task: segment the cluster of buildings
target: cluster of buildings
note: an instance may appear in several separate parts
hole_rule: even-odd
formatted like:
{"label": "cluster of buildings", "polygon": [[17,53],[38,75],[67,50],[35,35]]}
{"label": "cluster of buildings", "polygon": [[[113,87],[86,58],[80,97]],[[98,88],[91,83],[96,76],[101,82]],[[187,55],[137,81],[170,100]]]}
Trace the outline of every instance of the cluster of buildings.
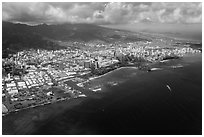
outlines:
{"label": "cluster of buildings", "polygon": [[51,70],[46,71],[49,73],[47,74],[50,74],[55,81],[60,81],[66,79],[75,77],[73,76],[76,75],[76,72],[68,72],[64,70],[60,70],[62,71],[53,69]]}
{"label": "cluster of buildings", "polygon": [[[72,80],[78,83],[77,87],[83,87],[82,81],[79,77],[84,75],[89,74],[94,70],[107,67],[120,62],[120,56],[123,60],[123,56],[127,56],[130,60],[139,58],[149,62],[153,62],[162,60],[168,57],[172,57],[176,56],[180,57],[188,53],[197,53],[201,51],[187,47],[173,47],[151,46],[151,42],[144,42],[143,44],[131,43],[121,46],[114,47],[109,45],[102,45],[102,50],[101,47],[89,50],[73,49],[68,48],[63,50],[62,49],[58,50],[32,50],[24,50],[17,53],[13,55],[9,58],[3,59],[3,70],[6,74],[3,77],[2,83],[3,91],[2,97],[10,96],[12,97],[15,95],[24,93],[26,95],[35,96],[34,92],[30,93],[32,88],[37,88],[39,89],[46,86],[50,87],[55,86],[63,87],[64,91],[80,92],[69,86],[64,82],[67,80]],[[16,70],[17,67],[21,71],[20,75],[14,75],[13,70]],[[36,94],[40,93],[41,92],[36,92]],[[27,92],[23,92],[24,89]],[[10,70],[9,65],[11,68]]]}
{"label": "cluster of buildings", "polygon": [[4,77],[3,76],[2,83],[2,88],[7,91],[9,95],[17,94],[19,91],[20,90],[25,89],[29,89],[33,87],[37,87],[42,86],[46,84],[51,86],[52,84],[53,86],[52,80],[45,72],[41,71],[40,72],[36,71],[37,72],[30,72],[23,76],[15,76],[11,77],[10,75],[12,74],[8,73],[8,76]]}
{"label": "cluster of buildings", "polygon": [[143,60],[151,62],[160,61],[166,58],[171,57],[181,57],[188,53],[199,53],[202,51],[194,49],[193,49],[189,47],[166,47],[146,45],[142,46],[132,45],[132,44],[124,48],[120,48],[119,47],[118,52],[124,54],[122,55],[127,55],[134,58],[142,58]]}
{"label": "cluster of buildings", "polygon": [[28,88],[41,86],[46,84],[51,86],[52,85],[53,85],[52,79],[50,78],[46,72],[42,71],[33,71],[35,72],[30,72],[23,77],[22,77],[24,81],[25,81],[27,86],[28,86]]}
{"label": "cluster of buildings", "polygon": [[16,82],[12,81],[10,82],[5,84],[6,86],[5,85],[6,89],[6,91],[9,92],[7,93],[11,95],[19,93],[18,92],[18,91]]}

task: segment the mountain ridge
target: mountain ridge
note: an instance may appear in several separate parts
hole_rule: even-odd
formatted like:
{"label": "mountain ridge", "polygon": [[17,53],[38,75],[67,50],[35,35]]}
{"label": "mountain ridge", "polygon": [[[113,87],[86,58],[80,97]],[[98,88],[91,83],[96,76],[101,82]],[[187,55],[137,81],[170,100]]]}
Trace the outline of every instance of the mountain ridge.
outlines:
{"label": "mountain ridge", "polygon": [[20,50],[33,48],[34,49],[45,49],[49,50],[50,49],[54,50],[56,49],[65,48],[64,46],[60,45],[58,41],[67,42],[86,42],[84,43],[95,41],[100,41],[106,43],[122,42],[135,41],[146,41],[151,40],[144,37],[140,37],[139,35],[134,35],[137,33],[132,33],[132,32],[115,29],[107,28],[92,24],[63,24],[53,25],[41,24],[33,26],[31,26],[26,24],[16,23],[18,24],[3,21],[2,24],[2,47],[3,53],[5,53],[9,51],[13,52],[20,51]]}

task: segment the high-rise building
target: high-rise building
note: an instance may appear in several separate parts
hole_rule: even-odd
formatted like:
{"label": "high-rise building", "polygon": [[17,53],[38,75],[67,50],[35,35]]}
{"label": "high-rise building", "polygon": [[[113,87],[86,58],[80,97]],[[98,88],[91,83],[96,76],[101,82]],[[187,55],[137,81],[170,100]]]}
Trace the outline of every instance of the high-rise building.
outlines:
{"label": "high-rise building", "polygon": [[8,80],[10,80],[10,73],[8,73]]}
{"label": "high-rise building", "polygon": [[98,63],[99,69],[101,66],[103,58],[102,57],[98,57]]}
{"label": "high-rise building", "polygon": [[37,54],[40,54],[40,52],[38,48],[37,50]]}
{"label": "high-rise building", "polygon": [[95,69],[98,69],[99,68],[99,64],[98,61],[93,62],[95,63]]}

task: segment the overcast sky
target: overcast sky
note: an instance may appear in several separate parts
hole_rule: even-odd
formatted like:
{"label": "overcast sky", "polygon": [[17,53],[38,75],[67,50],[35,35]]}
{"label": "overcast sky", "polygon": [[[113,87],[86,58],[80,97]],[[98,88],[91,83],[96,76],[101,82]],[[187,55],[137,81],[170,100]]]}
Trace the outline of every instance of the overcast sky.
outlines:
{"label": "overcast sky", "polygon": [[112,24],[110,25],[119,24],[123,24],[148,23],[159,23],[184,24],[193,24],[202,22],[202,3],[191,3],[187,2],[179,3],[140,3],[136,2],[132,3],[98,3],[100,2],[92,3],[69,3],[71,2],[64,3],[58,2],[60,3],[10,3],[4,2],[2,8],[2,19],[5,21],[17,22],[21,22],[31,24],[46,23],[50,24],[69,23],[91,23],[103,25]]}

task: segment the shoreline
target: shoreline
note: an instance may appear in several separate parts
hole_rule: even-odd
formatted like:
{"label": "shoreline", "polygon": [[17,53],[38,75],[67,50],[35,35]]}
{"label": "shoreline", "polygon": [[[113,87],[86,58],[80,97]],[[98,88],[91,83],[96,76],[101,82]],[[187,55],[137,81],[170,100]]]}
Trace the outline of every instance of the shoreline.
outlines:
{"label": "shoreline", "polygon": [[[27,110],[27,109],[39,107],[43,106],[57,103],[65,101],[68,101],[72,99],[82,98],[87,97],[86,95],[84,96],[80,96],[72,98],[68,98],[57,100],[53,102],[51,102],[53,101],[42,104],[31,106],[20,109],[16,109],[11,111],[9,111],[6,113],[2,113],[3,118],[5,116],[6,116],[11,113],[19,112],[23,110]],[[129,66],[125,67],[120,67],[111,71],[108,72],[102,75],[96,76],[97,77],[92,77],[87,80],[81,83],[87,83],[85,82],[91,81],[96,79],[107,75],[115,71],[120,70],[125,68],[138,69],[137,67],[132,67]],[[97,91],[92,91],[95,92]]]}
{"label": "shoreline", "polygon": [[138,71],[138,68],[136,67],[132,67],[129,66],[125,67],[120,67],[111,71],[108,72],[104,74],[98,76],[92,77],[89,78],[90,81],[96,79],[107,75],[115,71],[126,68],[137,69]]}
{"label": "shoreline", "polygon": [[35,108],[48,105],[54,104],[66,101],[69,101],[73,99],[84,98],[88,97],[85,95],[86,96],[82,95],[79,95],[79,96],[71,98],[65,98],[61,99],[51,102],[47,102],[43,104],[35,105],[27,107],[20,109],[16,109],[9,112],[9,111],[6,113],[2,113],[2,115],[3,117],[9,115],[11,113],[19,112],[23,110],[27,110],[33,108]]}
{"label": "shoreline", "polygon": [[[84,96],[78,96],[73,98],[69,98],[53,101],[55,102],[49,102],[42,104],[32,106],[20,109],[17,109],[6,113],[2,113],[2,115],[3,117],[11,113],[15,112],[19,112],[19,111],[28,109],[38,107],[47,105],[51,104],[60,103],[58,102],[68,101],[72,99],[82,98],[87,97],[86,95]],[[120,67],[116,69],[113,70],[101,75],[93,77],[91,77],[87,80],[81,83],[83,84],[87,82],[92,81],[99,78],[103,77],[113,72],[123,69],[134,69],[139,70],[138,67],[132,66],[129,66],[125,67]],[[189,55],[183,56],[184,58],[187,57],[193,57],[197,55],[199,54],[193,54],[195,55],[190,54],[192,55]],[[164,69],[158,68],[152,68],[152,71],[157,70],[162,70]],[[184,66],[171,66],[174,68],[179,68]],[[93,90],[91,91],[96,92],[99,90],[95,89],[93,89],[97,91],[93,91]],[[102,90],[100,86],[99,89],[100,87],[100,91]],[[203,54],[200,54],[199,55],[203,56],[201,55]]]}
{"label": "shoreline", "polygon": [[[2,134],[16,134],[14,133],[20,134],[25,133],[29,134],[40,133],[38,130],[38,124],[43,124],[49,120],[51,120],[46,117],[52,117],[62,119],[59,117],[67,117],[67,118],[63,124],[70,124],[70,127],[74,126],[77,121],[81,121],[81,119],[84,118],[88,118],[94,121],[95,123],[95,119],[90,118],[90,114],[98,114],[97,119],[102,116],[103,116],[101,121],[103,121],[103,119],[107,118],[107,114],[113,114],[109,119],[111,119],[115,117],[114,112],[114,106],[109,109],[109,103],[110,102],[116,101],[121,102],[118,98],[125,94],[119,86],[115,91],[113,91],[114,95],[118,95],[116,96],[109,96],[112,97],[118,97],[113,100],[110,97],[109,100],[105,100],[101,97],[100,99],[104,101],[99,104],[100,107],[97,106],[97,102],[96,104],[89,101],[86,101],[90,99],[90,97],[81,99],[80,98],[76,99],[72,99],[65,101],[61,102],[57,102],[51,105],[47,105],[38,107],[34,110],[32,109],[24,110],[20,112],[13,113],[12,114],[2,118],[4,119],[2,124],[3,128]],[[13,121],[20,124],[23,122],[25,123],[22,123],[26,126],[30,124],[32,126],[33,123],[37,123],[36,128],[24,129],[21,125],[22,129],[12,130],[9,123],[11,122],[11,126],[13,122]],[[141,97],[149,97],[148,95],[149,93],[156,96],[158,95],[152,92],[147,92],[147,94],[143,92],[142,94],[135,93],[135,100],[135,104],[142,103]],[[169,101],[172,101],[173,104],[174,102],[172,99],[172,94],[168,92],[167,93],[163,92],[162,91],[162,95],[166,95],[168,97],[169,95]],[[127,100],[127,109],[131,106],[133,107],[128,100],[131,94],[129,94],[123,98]],[[41,131],[46,133],[49,132],[51,135],[50,129],[53,129],[50,123],[49,123],[45,126],[47,127],[51,126],[47,132],[45,130]],[[168,91],[169,91],[165,84],[164,86],[160,88],[167,90]],[[73,118],[73,119],[76,118],[74,122],[72,124],[69,120]],[[121,89],[122,94],[118,94],[118,89]],[[136,78],[136,80],[139,79],[143,78],[143,76],[141,76]],[[92,113],[92,109],[96,110],[97,113]],[[167,81],[169,83],[167,83],[171,88],[172,84]],[[131,89],[128,84],[126,88],[127,89]],[[87,115],[88,116],[81,117],[81,114]],[[151,89],[151,87],[146,86],[145,88]],[[186,102],[186,106],[188,109],[188,102]],[[89,125],[88,120],[87,121],[83,121],[86,122],[88,126]],[[148,102],[150,103],[146,106],[153,104],[154,103]],[[129,116],[124,114],[124,119],[127,116]],[[61,133],[62,130],[58,130],[60,131],[56,133]],[[157,113],[160,114],[159,111],[159,107]],[[143,119],[141,119],[141,123],[143,123]],[[80,125],[77,129],[81,129]],[[155,72],[154,76],[158,75]],[[172,90],[174,94],[174,91],[173,86]],[[134,93],[134,90],[129,92]],[[107,119],[104,123],[108,122],[108,120]],[[54,121],[53,124],[56,124],[56,121]],[[148,74],[146,73],[146,77],[148,77]],[[140,87],[140,83],[139,85],[135,87]],[[181,93],[185,94],[185,91]],[[161,97],[160,100],[163,97],[159,96],[157,97]],[[119,107],[117,108],[121,108],[119,103]],[[105,112],[104,114],[103,110],[104,108]],[[162,73],[163,76],[167,76],[165,75]],[[178,78],[177,77],[175,74],[175,78]],[[178,81],[178,85],[179,83],[181,81]],[[107,102],[108,102],[107,104],[103,104]],[[172,104],[168,105],[166,106],[172,106],[170,105]],[[172,111],[174,107],[173,105],[172,109]],[[77,108],[75,109],[73,111],[73,108]],[[140,101],[136,101],[137,99]],[[124,108],[126,107],[124,104]],[[180,114],[178,111],[178,115]],[[138,110],[134,111],[137,112]],[[155,86],[154,83],[153,86]],[[180,87],[180,85],[177,86]],[[134,97],[131,98],[134,99]],[[143,108],[143,106],[140,107]],[[120,67],[119,70],[121,69]],[[169,74],[171,73],[166,73]],[[174,80],[176,79],[171,79]],[[189,92],[192,93],[194,92]],[[91,106],[93,105],[94,107]],[[137,106],[139,105],[134,105]],[[52,111],[55,110],[57,111]],[[111,112],[113,109],[112,113]],[[187,113],[182,113],[185,114]],[[26,116],[28,117],[23,117]]]}

